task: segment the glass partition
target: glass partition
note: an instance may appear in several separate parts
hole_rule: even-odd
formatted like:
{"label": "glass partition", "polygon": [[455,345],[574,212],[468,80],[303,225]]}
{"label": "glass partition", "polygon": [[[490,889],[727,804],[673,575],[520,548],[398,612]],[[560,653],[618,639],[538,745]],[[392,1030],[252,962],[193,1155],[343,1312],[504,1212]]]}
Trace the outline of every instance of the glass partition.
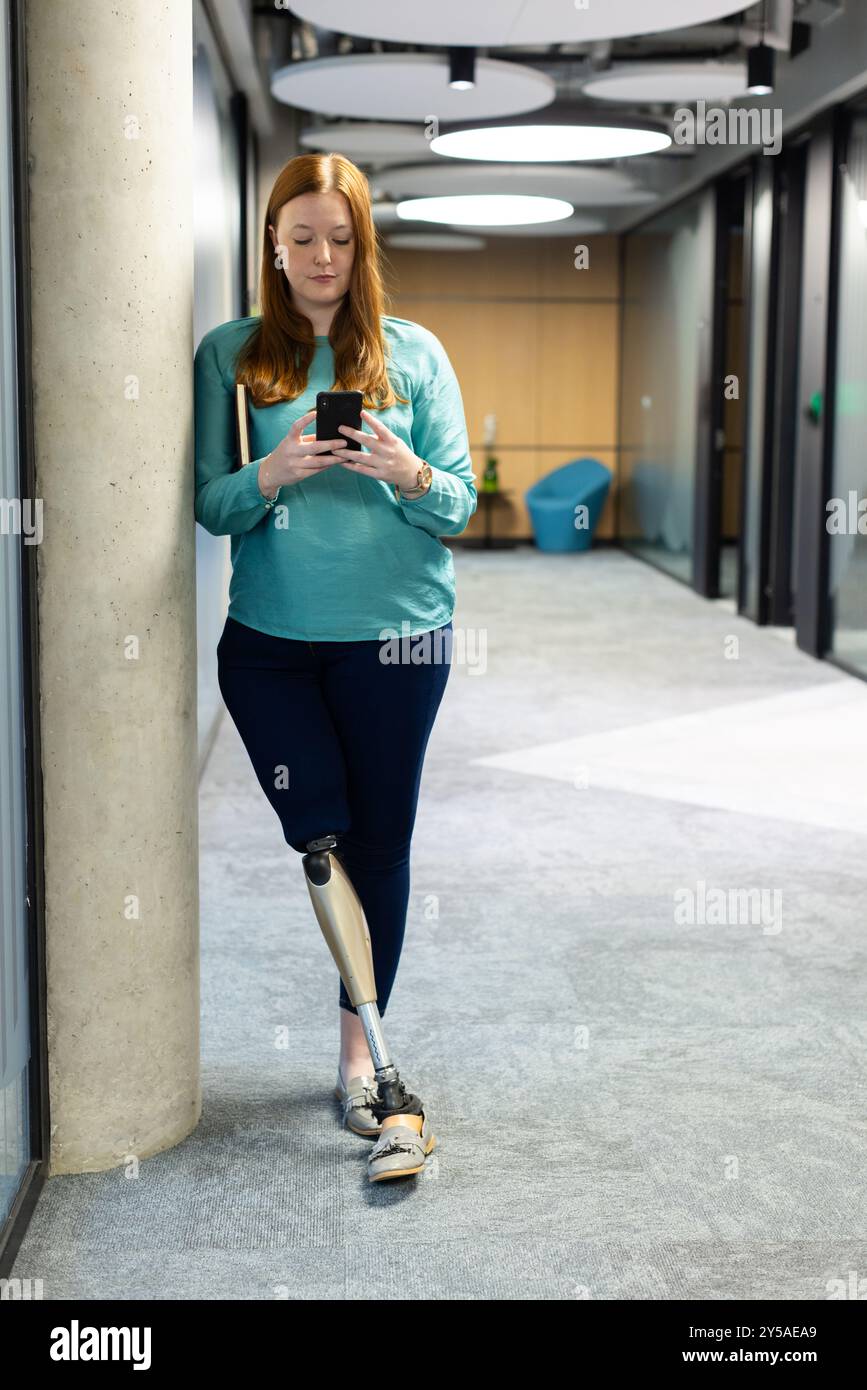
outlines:
{"label": "glass partition", "polygon": [[731,180],[729,187],[728,218],[728,237],[724,312],[723,399],[724,450],[722,462],[720,532],[719,596],[736,601],[739,581],[739,557],[744,457],[744,430],[742,384],[746,382],[745,360],[746,338],[744,319],[744,220],[745,180],[742,175]]}
{"label": "glass partition", "polygon": [[0,0],[0,305],[0,567],[0,1226],[8,1215],[30,1160],[29,1089],[30,1030],[26,864],[26,804],[25,797],[21,547],[17,410],[17,355],[14,268],[10,61],[8,45],[10,28],[8,0]]}
{"label": "glass partition", "polygon": [[829,536],[830,650],[837,659],[867,676],[867,438],[867,111],[854,112],[848,138],[846,160],[840,172],[839,273],[831,482],[831,507],[826,520]]}
{"label": "glass partition", "polygon": [[706,215],[705,195],[697,195],[629,232],[624,239],[624,298],[622,331],[621,450],[620,538],[629,549],[689,583],[693,581],[694,523],[696,476],[700,450],[703,372],[710,356],[711,322],[707,307],[714,280],[714,227]]}

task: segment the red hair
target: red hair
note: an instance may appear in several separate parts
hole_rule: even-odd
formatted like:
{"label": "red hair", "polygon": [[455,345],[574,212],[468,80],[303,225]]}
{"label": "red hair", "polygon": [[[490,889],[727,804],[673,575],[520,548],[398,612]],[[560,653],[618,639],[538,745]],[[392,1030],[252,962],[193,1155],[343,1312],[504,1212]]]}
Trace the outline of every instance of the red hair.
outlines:
{"label": "red hair", "polygon": [[281,208],[290,200],[305,193],[341,192],[350,206],[355,248],[349,290],[334,317],[328,337],[334,352],[335,390],[362,390],[366,409],[383,409],[405,399],[394,392],[386,367],[386,347],[380,322],[385,300],[379,246],[372,215],[369,187],[365,175],[348,159],[337,153],[311,153],[297,156],[286,163],[277,176],[269,198],[264,221],[259,294],[261,321],[239,352],[235,380],[246,384],[257,407],[296,398],[306,387],[315,344],[311,321],[293,306],[290,286],[268,231],[269,223],[276,229]]}

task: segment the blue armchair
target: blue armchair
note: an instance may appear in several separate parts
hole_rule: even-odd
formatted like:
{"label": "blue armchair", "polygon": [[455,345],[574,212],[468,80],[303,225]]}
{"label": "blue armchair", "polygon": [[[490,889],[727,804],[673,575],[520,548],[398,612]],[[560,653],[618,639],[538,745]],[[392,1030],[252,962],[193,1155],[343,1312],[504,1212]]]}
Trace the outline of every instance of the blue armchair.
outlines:
{"label": "blue armchair", "polygon": [[593,535],[610,488],[612,475],[610,470],[597,460],[587,457],[565,464],[540,479],[526,491],[525,500],[531,519],[538,548],[543,551],[562,552],[586,550],[590,548]]}

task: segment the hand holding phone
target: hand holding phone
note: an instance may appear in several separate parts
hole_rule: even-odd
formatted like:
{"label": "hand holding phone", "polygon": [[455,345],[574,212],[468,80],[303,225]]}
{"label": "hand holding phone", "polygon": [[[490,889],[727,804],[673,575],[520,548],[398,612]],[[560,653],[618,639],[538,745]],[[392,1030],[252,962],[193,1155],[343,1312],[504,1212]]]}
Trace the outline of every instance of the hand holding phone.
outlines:
{"label": "hand holding phone", "polygon": [[260,462],[258,470],[258,483],[263,496],[273,497],[280,487],[303,481],[340,462],[331,452],[334,447],[346,447],[346,437],[337,435],[321,439],[303,433],[304,426],[309,424],[317,414],[317,410],[310,410],[296,420],[288,432],[271,453]]}

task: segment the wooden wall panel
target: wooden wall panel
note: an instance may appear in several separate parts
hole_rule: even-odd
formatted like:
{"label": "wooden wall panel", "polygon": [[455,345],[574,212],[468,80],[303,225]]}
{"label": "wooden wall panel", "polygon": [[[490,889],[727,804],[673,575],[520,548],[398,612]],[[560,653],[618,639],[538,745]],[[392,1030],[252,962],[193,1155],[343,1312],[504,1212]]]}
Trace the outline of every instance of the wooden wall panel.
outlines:
{"label": "wooden wall panel", "polygon": [[[483,251],[443,253],[386,249],[386,283],[390,296],[389,313],[423,324],[440,338],[457,373],[463,395],[474,468],[480,484],[485,465],[484,416],[493,413],[497,421],[496,453],[501,484],[516,491],[493,505],[492,534],[532,540],[532,529],[522,496],[531,483],[569,460],[590,453],[613,470],[614,482],[597,534],[602,539],[613,537],[618,469],[619,261],[617,237],[490,238]],[[574,247],[588,246],[590,268],[578,270],[574,263]],[[481,536],[484,523],[480,507],[463,535]]]}
{"label": "wooden wall panel", "polygon": [[[517,298],[534,299],[539,295],[539,267],[543,258],[534,238],[490,237],[484,249],[477,251],[430,252],[384,247],[383,265],[386,284],[394,302],[406,297],[451,298],[462,300]],[[410,317],[394,309],[400,317]]]}
{"label": "wooden wall panel", "polygon": [[484,508],[490,505],[494,508],[491,520],[491,531],[494,536],[524,538],[532,535],[531,525],[524,501],[525,492],[540,476],[535,451],[521,449],[497,450],[498,477],[502,489],[513,489],[491,505],[481,497],[484,454],[481,448],[473,448],[473,459],[480,495],[477,510],[464,534],[469,538],[483,537],[485,522]]}
{"label": "wooden wall panel", "polygon": [[[544,239],[544,251],[539,268],[539,297],[560,300],[580,298],[619,299],[619,254],[617,237],[599,236],[593,237],[576,234],[566,239],[554,238]],[[577,269],[575,265],[575,246],[587,246],[589,253],[589,269]]]}
{"label": "wooden wall panel", "polygon": [[537,308],[540,325],[539,364],[539,413],[536,436],[539,445],[561,445],[568,453],[578,441],[609,448],[617,440],[617,379],[619,307],[616,303],[550,303],[542,301]]}
{"label": "wooden wall panel", "polygon": [[409,297],[401,300],[400,316],[423,324],[440,338],[458,377],[463,398],[471,447],[481,449],[484,437],[484,416],[493,411],[496,415],[499,442],[531,446],[536,442],[534,433],[538,410],[538,316],[535,304],[526,301],[477,303],[460,301],[431,302]]}

